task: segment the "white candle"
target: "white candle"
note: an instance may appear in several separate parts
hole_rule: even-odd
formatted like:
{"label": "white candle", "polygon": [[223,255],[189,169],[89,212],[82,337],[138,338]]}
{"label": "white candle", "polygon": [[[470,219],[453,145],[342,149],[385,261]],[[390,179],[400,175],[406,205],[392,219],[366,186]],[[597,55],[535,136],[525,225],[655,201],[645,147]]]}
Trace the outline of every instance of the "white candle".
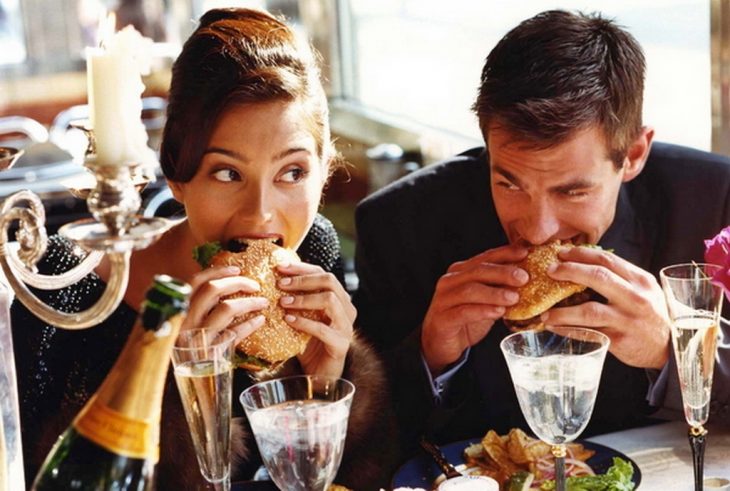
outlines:
{"label": "white candle", "polygon": [[105,39],[101,48],[87,48],[87,72],[90,119],[96,141],[97,163],[109,165],[124,165],[135,162],[149,166],[155,159],[154,151],[147,146],[147,133],[141,119],[142,105],[141,95],[145,88],[140,75],[149,71],[149,54],[151,50],[151,40],[144,38],[132,26],[128,26]]}

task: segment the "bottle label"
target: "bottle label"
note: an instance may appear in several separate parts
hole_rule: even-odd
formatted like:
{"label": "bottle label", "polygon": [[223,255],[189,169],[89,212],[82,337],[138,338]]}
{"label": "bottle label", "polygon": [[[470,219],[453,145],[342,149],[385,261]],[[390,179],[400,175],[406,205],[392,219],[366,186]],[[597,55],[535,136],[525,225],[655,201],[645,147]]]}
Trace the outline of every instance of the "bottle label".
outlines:
{"label": "bottle label", "polygon": [[159,427],[158,423],[130,418],[114,410],[94,398],[92,402],[86,405],[74,422],[74,427],[81,435],[108,450],[114,453],[132,458],[148,459],[155,463],[159,461]]}

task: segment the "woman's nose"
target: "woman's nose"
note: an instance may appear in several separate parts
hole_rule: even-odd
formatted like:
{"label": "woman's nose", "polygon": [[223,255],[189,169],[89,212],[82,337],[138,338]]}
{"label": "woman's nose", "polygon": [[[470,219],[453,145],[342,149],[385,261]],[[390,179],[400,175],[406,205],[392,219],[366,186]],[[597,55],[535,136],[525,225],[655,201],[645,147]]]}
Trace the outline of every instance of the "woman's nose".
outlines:
{"label": "woman's nose", "polygon": [[269,222],[273,216],[270,200],[265,190],[256,188],[257,189],[248,189],[245,195],[241,198],[238,210],[241,218],[256,222]]}

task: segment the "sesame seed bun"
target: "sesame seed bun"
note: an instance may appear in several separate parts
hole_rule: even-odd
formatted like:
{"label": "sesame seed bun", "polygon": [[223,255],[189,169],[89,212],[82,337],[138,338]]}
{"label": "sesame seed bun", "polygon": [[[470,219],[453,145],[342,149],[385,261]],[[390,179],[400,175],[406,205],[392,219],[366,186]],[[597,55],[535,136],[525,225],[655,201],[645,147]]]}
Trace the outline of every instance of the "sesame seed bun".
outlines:
{"label": "sesame seed bun", "polygon": [[[519,321],[506,323],[518,328],[531,327],[539,327],[539,316],[559,302],[575,294],[586,290],[586,286],[567,281],[557,281],[547,276],[547,270],[550,265],[559,261],[558,254],[561,248],[570,247],[576,247],[572,244],[555,241],[551,243],[531,247],[526,258],[516,265],[527,271],[530,277],[528,282],[517,290],[519,297],[519,301],[506,309],[504,316],[505,321]],[[530,320],[537,317],[534,322]]]}
{"label": "sesame seed bun", "polygon": [[[292,250],[280,247],[269,239],[246,240],[245,252],[222,251],[213,256],[210,263],[211,266],[238,266],[241,270],[241,275],[251,278],[259,283],[261,290],[252,294],[240,292],[224,298],[235,298],[253,296],[262,296],[268,299],[269,304],[266,308],[234,319],[234,323],[240,323],[263,313],[266,319],[265,324],[241,341],[235,348],[250,359],[240,364],[244,369],[255,370],[273,367],[304,351],[310,338],[309,334],[294,329],[285,322],[284,317],[287,313],[279,304],[281,297],[290,294],[278,289],[277,282],[282,276],[276,269],[276,265],[282,262],[300,261],[298,255]],[[326,321],[326,317],[322,311],[301,310],[291,312],[296,315],[320,321]]]}

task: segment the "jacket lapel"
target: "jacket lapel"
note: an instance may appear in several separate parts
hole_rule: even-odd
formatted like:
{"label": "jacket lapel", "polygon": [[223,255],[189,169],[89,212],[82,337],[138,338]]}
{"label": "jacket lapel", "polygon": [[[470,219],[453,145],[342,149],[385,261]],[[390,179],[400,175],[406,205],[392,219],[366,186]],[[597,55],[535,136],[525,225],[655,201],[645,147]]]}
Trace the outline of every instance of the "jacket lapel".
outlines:
{"label": "jacket lapel", "polygon": [[627,185],[623,185],[619,192],[615,217],[613,222],[599,242],[599,245],[605,249],[611,249],[614,253],[646,271],[651,269],[653,252],[652,247],[657,231],[657,225],[650,220],[644,219],[639,212],[640,208],[632,200]]}

